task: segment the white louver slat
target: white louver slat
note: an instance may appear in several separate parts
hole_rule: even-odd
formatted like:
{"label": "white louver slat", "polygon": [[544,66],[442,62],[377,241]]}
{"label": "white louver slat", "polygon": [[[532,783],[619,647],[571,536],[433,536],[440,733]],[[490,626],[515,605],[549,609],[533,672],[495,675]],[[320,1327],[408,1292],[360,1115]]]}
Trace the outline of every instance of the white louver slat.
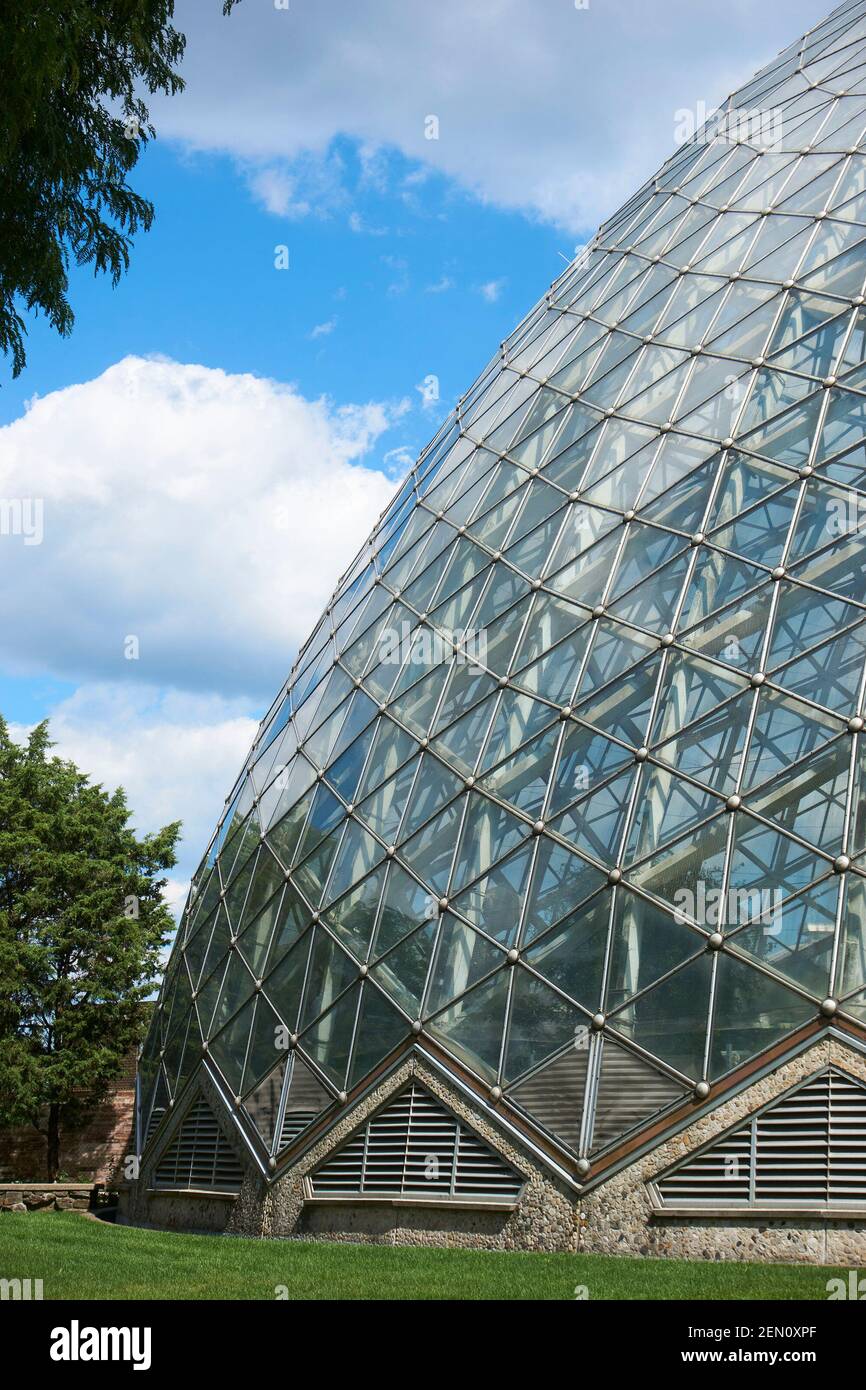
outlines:
{"label": "white louver slat", "polygon": [[156,1187],[179,1189],[195,1189],[233,1192],[239,1189],[243,1176],[243,1170],[233,1150],[220,1131],[216,1119],[206,1101],[200,1097],[186,1114],[177,1133],[157,1164],[154,1181]]}
{"label": "white louver slat", "polygon": [[755,1114],[746,1124],[659,1178],[656,1186],[665,1206],[740,1206],[818,1209],[866,1205],[866,1087],[830,1068]]}
{"label": "white louver slat", "polygon": [[312,1177],[313,1195],[377,1195],[516,1200],[524,1180],[482,1141],[426,1091],[413,1083],[378,1113],[339,1150],[327,1158]]}

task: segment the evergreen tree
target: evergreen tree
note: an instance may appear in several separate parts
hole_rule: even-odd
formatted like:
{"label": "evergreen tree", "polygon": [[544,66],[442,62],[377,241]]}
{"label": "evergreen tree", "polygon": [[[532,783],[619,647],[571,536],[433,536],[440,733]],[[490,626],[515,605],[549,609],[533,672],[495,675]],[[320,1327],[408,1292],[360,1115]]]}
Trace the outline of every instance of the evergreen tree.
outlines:
{"label": "evergreen tree", "polygon": [[25,745],[14,742],[0,716],[0,1124],[30,1123],[45,1134],[47,1174],[52,1181],[61,1167],[61,1141],[64,1128],[77,1124],[104,1096],[132,1047],[141,1039],[160,961],[160,952],[174,925],[162,897],[163,872],[174,864],[179,821],[140,839],[128,823],[130,814],[122,789],[110,795],[70,763],[51,755],[47,723],[36,726]]}

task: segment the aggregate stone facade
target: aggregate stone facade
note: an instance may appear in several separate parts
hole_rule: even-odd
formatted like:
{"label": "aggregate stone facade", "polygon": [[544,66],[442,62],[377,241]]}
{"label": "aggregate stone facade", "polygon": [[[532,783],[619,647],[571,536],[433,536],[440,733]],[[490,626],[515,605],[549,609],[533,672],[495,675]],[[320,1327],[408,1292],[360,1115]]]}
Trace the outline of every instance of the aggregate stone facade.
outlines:
{"label": "aggregate stone facade", "polygon": [[167,1127],[160,1145],[149,1154],[141,1168],[138,1182],[120,1185],[118,1189],[118,1218],[121,1223],[191,1231],[224,1231],[235,1207],[247,1190],[257,1184],[258,1180],[241,1146],[237,1133],[226,1114],[223,1101],[206,1071],[201,1069],[197,1085],[210,1106],[220,1130],[245,1164],[247,1175],[239,1196],[213,1193],[201,1195],[167,1191],[159,1193],[152,1191],[154,1172],[160,1157],[182,1119],[187,1105],[182,1105]]}
{"label": "aggregate stone facade", "polygon": [[580,1246],[581,1252],[695,1259],[847,1265],[855,1268],[866,1264],[866,1221],[837,1220],[818,1217],[794,1219],[734,1214],[719,1219],[707,1216],[672,1217],[654,1210],[648,1183],[677,1162],[829,1063],[866,1082],[866,1057],[831,1034],[700,1118],[582,1197]]}
{"label": "aggregate stone facade", "polygon": [[[225,1197],[151,1191],[154,1169],[182,1114],[167,1129],[159,1147],[147,1157],[138,1182],[120,1190],[120,1219],[127,1223],[169,1228],[220,1231],[238,1235],[324,1239],[365,1243],[493,1249],[573,1251],[578,1247],[577,1212],[574,1193],[490,1117],[479,1113],[418,1056],[413,1054],[347,1113],[295,1165],[269,1185],[252,1164],[224,1110],[224,1105],[204,1069],[198,1081],[221,1129],[245,1166],[246,1176],[237,1196]],[[519,1172],[526,1182],[514,1210],[490,1210],[480,1206],[443,1207],[407,1201],[395,1203],[361,1201],[319,1206],[306,1203],[306,1180],[314,1168],[414,1076]]]}
{"label": "aggregate stone facade", "polygon": [[[648,1184],[679,1161],[831,1062],[866,1083],[866,1055],[831,1033],[651,1149],[580,1197],[496,1121],[495,1112],[482,1112],[415,1052],[350,1110],[290,1168],[269,1185],[245,1152],[206,1071],[200,1077],[201,1090],[211,1105],[221,1129],[245,1165],[246,1177],[237,1196],[173,1194],[151,1192],[153,1157],[142,1171],[141,1180],[121,1193],[121,1219],[136,1224],[278,1238],[317,1239],[357,1243],[497,1250],[533,1250],[692,1259],[827,1264],[855,1267],[866,1265],[866,1221],[814,1217],[796,1219],[748,1214],[675,1216],[656,1208]],[[525,1185],[513,1210],[485,1209],[482,1204],[454,1206],[403,1199],[310,1203],[307,1180],[319,1164],[414,1077],[524,1177]]]}
{"label": "aggregate stone facade", "polygon": [[[244,1184],[227,1228],[234,1233],[321,1238],[367,1243],[511,1250],[576,1251],[578,1238],[575,1194],[489,1116],[468,1105],[462,1094],[414,1053],[364,1098],[266,1192]],[[511,1212],[462,1207],[441,1207],[407,1201],[390,1204],[363,1201],[326,1205],[305,1205],[305,1180],[321,1162],[414,1076],[522,1175],[526,1181],[518,1205]]]}

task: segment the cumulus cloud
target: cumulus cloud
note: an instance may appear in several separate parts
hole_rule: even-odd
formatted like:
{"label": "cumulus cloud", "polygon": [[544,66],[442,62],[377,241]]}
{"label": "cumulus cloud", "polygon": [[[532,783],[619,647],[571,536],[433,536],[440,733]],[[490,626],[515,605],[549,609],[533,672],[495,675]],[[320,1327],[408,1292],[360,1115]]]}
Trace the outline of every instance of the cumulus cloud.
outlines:
{"label": "cumulus cloud", "polygon": [[[822,0],[731,0],[723,6],[694,6],[694,0],[667,0],[664,5],[639,5],[633,0],[595,0],[580,10],[571,0],[444,0],[431,5],[390,0],[293,0],[289,9],[246,0],[224,21],[216,5],[180,0],[176,16],[189,41],[184,70],[188,90],[180,97],[153,102],[159,133],[202,149],[225,151],[243,160],[286,162],[287,167],[315,155],[326,162],[330,143],[340,134],[358,140],[368,181],[379,188],[386,170],[375,152],[388,146],[453,178],[481,199],[543,217],[572,230],[592,230],[672,151],[676,110],[703,101],[711,109],[782,46],[824,16]],[[438,139],[429,139],[430,115],[438,119]],[[299,201],[319,207],[304,191]]]}
{"label": "cumulus cloud", "polygon": [[[178,864],[167,885],[166,897],[173,909],[181,909],[191,874],[206,847],[228,793],[246,756],[257,727],[245,702],[107,682],[84,685],[51,713],[50,730],[56,756],[72,759],[88,776],[111,792],[119,785],[125,789],[137,831],[145,834],[179,818],[183,822]],[[9,732],[20,742],[26,737],[26,727],[12,724]]]}
{"label": "cumulus cloud", "polygon": [[0,660],[11,674],[47,673],[70,680],[160,685],[269,702],[328,596],[393,492],[394,483],[381,468],[365,466],[375,445],[408,407],[408,403],[335,406],[326,400],[309,401],[287,384],[170,361],[127,357],[94,380],[36,399],[22,418],[0,430],[0,499],[19,506],[0,536],[6,582],[0,588]]}

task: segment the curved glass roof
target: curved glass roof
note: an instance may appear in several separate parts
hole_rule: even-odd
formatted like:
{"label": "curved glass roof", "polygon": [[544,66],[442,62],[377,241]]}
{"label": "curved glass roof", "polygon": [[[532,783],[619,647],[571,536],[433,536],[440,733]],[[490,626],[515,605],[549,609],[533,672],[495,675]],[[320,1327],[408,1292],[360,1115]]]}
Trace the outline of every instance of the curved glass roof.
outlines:
{"label": "curved glass roof", "polygon": [[509,1114],[520,1113],[575,1156],[600,1151],[704,1080],[711,1084],[818,1016],[820,1007],[866,1022],[866,831],[863,724],[866,576],[866,3],[840,8],[743,87],[609,221],[514,331],[418,461],[339,586],[262,726],[193,883],[142,1062],[144,1124],[181,1092],[203,1059],[274,1158],[400,1047],[424,1046]]}

